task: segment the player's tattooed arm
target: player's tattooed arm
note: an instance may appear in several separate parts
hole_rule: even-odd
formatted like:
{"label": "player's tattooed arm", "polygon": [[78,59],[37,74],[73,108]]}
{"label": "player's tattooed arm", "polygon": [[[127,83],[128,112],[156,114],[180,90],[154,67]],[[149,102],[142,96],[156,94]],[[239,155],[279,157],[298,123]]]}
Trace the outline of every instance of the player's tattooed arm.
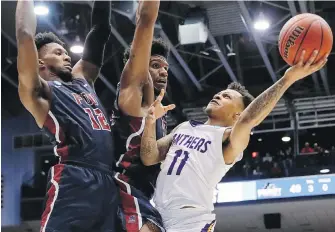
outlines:
{"label": "player's tattooed arm", "polygon": [[156,128],[155,130],[156,125],[149,122],[145,124],[145,128],[142,136],[141,145],[141,149],[140,156],[142,161],[144,165],[148,166],[156,164],[164,160],[172,142],[173,136],[173,132],[157,141],[156,138]]}
{"label": "player's tattooed arm", "polygon": [[34,11],[34,4],[32,0],[27,0],[25,1],[18,1],[16,11],[16,36],[18,51],[17,65],[19,77],[19,86],[18,88],[20,100],[25,107],[34,117],[39,127],[43,126],[46,117],[49,110],[49,103],[46,97],[49,92],[48,84],[43,79],[39,77],[39,63],[38,54],[34,39],[36,31],[36,17]]}
{"label": "player's tattooed arm", "polygon": [[230,163],[234,162],[236,156],[242,152],[248,145],[252,128],[260,124],[270,113],[288,88],[295,82],[305,77],[322,68],[327,61],[326,57],[314,65],[313,62],[317,56],[317,52],[314,52],[313,54],[305,64],[303,63],[304,57],[304,51],[301,56],[298,64],[288,69],[283,77],[257,97],[242,113],[230,132],[229,139],[229,144],[224,149],[224,155],[226,163]]}
{"label": "player's tattooed arm", "polygon": [[150,107],[147,114],[146,118],[145,125],[141,141],[141,147],[140,156],[142,161],[144,165],[148,166],[156,164],[164,160],[168,151],[173,140],[173,135],[175,131],[180,125],[175,128],[170,134],[162,138],[157,141],[156,138],[156,120],[166,114],[166,112],[175,108],[175,105],[162,106],[161,101],[164,96],[164,90],[160,90],[162,91],[155,101]]}
{"label": "player's tattooed arm", "polygon": [[90,84],[92,86],[97,78],[101,68],[103,64],[103,60],[104,56],[105,46],[109,38],[111,31],[110,19],[111,17],[111,1],[94,1],[93,5],[91,17],[91,29],[86,38],[84,48],[82,59],[79,60],[73,68],[72,73],[74,77],[85,78]]}
{"label": "player's tattooed arm", "polygon": [[[145,99],[146,105],[150,105],[154,100],[153,88],[152,81],[149,74],[149,65],[151,54],[151,49],[153,38],[155,23],[158,16],[160,1],[144,0],[140,0],[138,6],[136,16],[136,26],[133,40],[130,47],[129,57],[125,56],[125,66],[122,73],[120,81],[120,92],[118,100],[118,104],[121,110],[125,113],[132,116],[141,117],[145,116],[145,112],[143,110],[143,103]],[[148,97],[142,96],[148,92],[152,94]],[[145,88],[150,88],[147,92]]]}

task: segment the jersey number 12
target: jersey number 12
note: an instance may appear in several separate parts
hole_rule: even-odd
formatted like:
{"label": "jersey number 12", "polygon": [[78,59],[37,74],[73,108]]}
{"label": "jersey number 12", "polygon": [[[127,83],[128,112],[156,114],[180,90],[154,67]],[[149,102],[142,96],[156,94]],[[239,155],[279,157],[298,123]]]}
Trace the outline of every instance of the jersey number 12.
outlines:
{"label": "jersey number 12", "polygon": [[84,108],[85,113],[88,114],[89,117],[91,122],[92,128],[95,130],[104,130],[111,131],[111,129],[109,124],[107,121],[105,116],[102,111],[98,108],[94,109],[93,111],[89,108]]}
{"label": "jersey number 12", "polygon": [[173,160],[168,170],[167,175],[172,175],[173,170],[178,158],[182,156],[183,154],[184,158],[181,161],[177,169],[176,174],[176,175],[180,175],[182,170],[186,163],[189,157],[189,153],[188,151],[184,151],[180,149],[175,152],[175,155]]}

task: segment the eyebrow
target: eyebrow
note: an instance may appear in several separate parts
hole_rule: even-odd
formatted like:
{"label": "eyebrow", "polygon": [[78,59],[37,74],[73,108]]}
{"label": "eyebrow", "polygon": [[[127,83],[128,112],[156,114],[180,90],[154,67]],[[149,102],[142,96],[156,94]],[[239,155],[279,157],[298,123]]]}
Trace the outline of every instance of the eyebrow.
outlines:
{"label": "eyebrow", "polygon": [[154,58],[150,60],[150,64],[152,62],[157,62],[162,63],[167,66],[169,66],[169,65],[165,60],[157,58]]}

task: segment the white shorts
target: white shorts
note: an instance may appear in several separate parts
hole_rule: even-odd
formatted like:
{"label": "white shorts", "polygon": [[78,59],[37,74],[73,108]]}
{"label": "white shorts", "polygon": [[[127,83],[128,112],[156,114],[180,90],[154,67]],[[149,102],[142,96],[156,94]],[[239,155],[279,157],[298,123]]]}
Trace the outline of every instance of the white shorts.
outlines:
{"label": "white shorts", "polygon": [[163,219],[164,228],[166,229],[166,232],[213,232],[216,223],[215,218],[215,214],[209,212],[202,209],[194,208],[184,208],[186,209],[166,210],[167,209],[162,210],[158,209]]}

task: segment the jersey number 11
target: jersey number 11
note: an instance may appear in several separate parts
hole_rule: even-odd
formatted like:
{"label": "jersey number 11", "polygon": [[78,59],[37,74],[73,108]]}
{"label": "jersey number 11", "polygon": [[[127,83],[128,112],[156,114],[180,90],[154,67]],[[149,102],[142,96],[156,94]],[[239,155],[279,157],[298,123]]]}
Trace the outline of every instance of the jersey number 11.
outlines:
{"label": "jersey number 11", "polygon": [[189,153],[188,151],[184,151],[180,149],[175,152],[175,155],[173,160],[168,170],[167,175],[172,175],[173,170],[178,158],[182,156],[183,154],[184,158],[181,161],[177,169],[176,174],[176,175],[180,175],[182,170],[186,163],[189,157]]}

